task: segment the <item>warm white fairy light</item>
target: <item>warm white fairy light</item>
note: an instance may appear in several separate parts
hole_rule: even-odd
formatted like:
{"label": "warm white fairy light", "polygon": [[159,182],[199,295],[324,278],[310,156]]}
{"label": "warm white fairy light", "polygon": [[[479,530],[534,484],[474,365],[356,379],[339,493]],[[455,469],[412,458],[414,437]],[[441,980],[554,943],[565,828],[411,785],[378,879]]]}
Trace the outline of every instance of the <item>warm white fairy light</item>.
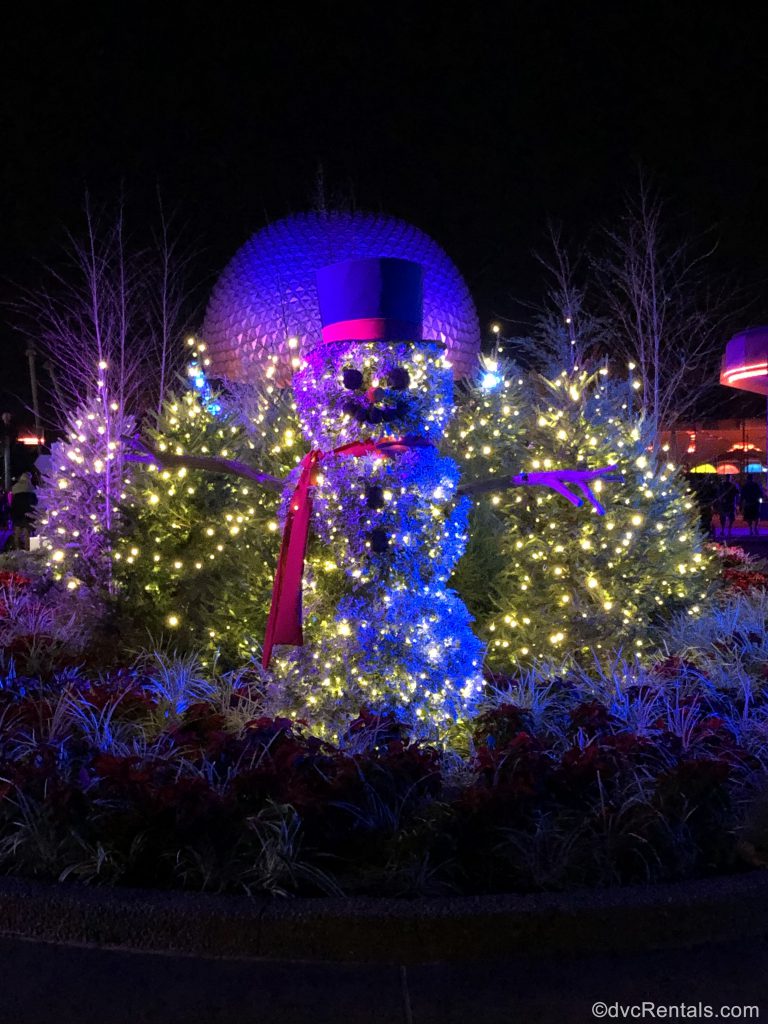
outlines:
{"label": "warm white fairy light", "polygon": [[[660,610],[702,596],[709,562],[697,545],[693,504],[681,494],[675,470],[645,454],[639,429],[610,414],[611,402],[583,375],[562,378],[555,397],[533,411],[520,378],[504,376],[497,388],[480,391],[459,413],[454,451],[467,478],[505,473],[513,449],[516,471],[620,461],[626,481],[594,489],[609,506],[608,517],[572,513],[559,496],[516,489],[479,498],[507,525],[505,607],[485,627],[492,657],[518,658],[571,651],[587,635],[599,649],[608,627],[637,649],[648,626],[648,605]],[[254,654],[258,643],[247,620],[265,611],[271,584],[278,529],[277,496],[240,480],[146,466],[140,484],[128,485],[129,498],[147,539],[139,543],[121,541],[113,559],[122,581],[133,581],[158,606],[158,625],[180,628],[213,647],[230,641],[241,654]],[[440,620],[409,623],[401,648],[423,658],[418,672],[400,655],[400,669],[383,673],[376,661],[361,663],[349,656],[349,646],[376,631],[371,648],[383,666],[389,656],[385,619],[364,624],[359,615],[335,616],[323,603],[327,588],[352,585],[352,593],[364,593],[377,582],[369,538],[359,550],[342,522],[350,509],[344,475],[325,467],[318,477],[318,543],[310,551],[306,578],[310,659],[321,652],[323,694],[312,693],[316,714],[347,698],[351,679],[363,695],[394,693],[422,721],[441,719],[455,694],[474,692],[479,664],[464,678],[452,668],[423,704],[423,675],[454,656],[450,631],[439,632]],[[455,480],[404,481],[388,459],[358,460],[348,478],[369,533],[378,521],[408,519],[412,502],[424,513],[417,525],[392,529],[391,548],[408,560],[422,559],[442,588],[448,580],[441,563],[446,544],[461,548],[467,533],[452,526]],[[209,411],[195,386],[170,408],[159,450],[248,458],[281,477],[290,473],[308,447],[294,415],[272,418],[270,394],[246,431]],[[236,606],[203,627],[178,597],[205,584],[206,573],[228,572],[235,579],[246,571],[258,580],[260,609],[247,602],[252,586],[239,588]],[[434,395],[433,374],[444,371],[443,356],[429,357],[424,350],[409,361],[410,392],[423,398],[424,436],[439,439],[453,402]],[[82,479],[95,480],[110,468],[105,453],[94,456],[87,446],[103,424],[96,414],[82,421],[56,476],[66,481],[62,493]],[[407,618],[409,566],[405,560],[379,605],[388,614]],[[327,451],[330,431],[338,430],[339,413],[318,407],[309,434]],[[379,481],[381,507],[367,508],[367,489],[360,487],[361,466],[367,482]],[[50,548],[53,565],[69,559],[70,532]],[[276,672],[293,679],[294,663],[280,652]],[[549,595],[546,614],[525,614]],[[363,373],[374,373],[374,355],[362,359]],[[601,373],[598,387],[612,387]],[[334,376],[324,386],[337,387]]]}
{"label": "warm white fairy light", "polygon": [[[605,518],[571,512],[559,497],[543,492],[489,494],[480,500],[502,517],[506,533],[499,559],[502,570],[492,584],[502,607],[501,613],[480,624],[488,640],[491,663],[503,666],[515,657],[544,656],[554,647],[590,657],[589,648],[603,650],[602,630],[615,650],[625,636],[637,649],[637,633],[646,636],[658,607],[672,608],[697,600],[712,574],[710,559],[704,555],[696,526],[694,507],[674,469],[649,457],[642,432],[620,409],[621,381],[613,385],[601,371],[592,376],[564,372],[552,385],[552,396],[561,396],[537,409],[528,392],[508,373],[499,392],[471,392],[457,424],[454,443],[466,466],[465,475],[486,476],[495,470],[500,476],[519,467],[531,471],[560,466],[620,464],[625,478],[621,484],[595,482],[594,491],[610,508]],[[527,625],[522,622],[521,609],[534,602],[539,611]],[[549,534],[565,536],[560,555],[546,538]],[[511,637],[524,633],[526,653]],[[526,410],[516,423],[511,410]],[[552,642],[562,632],[564,640]]]}

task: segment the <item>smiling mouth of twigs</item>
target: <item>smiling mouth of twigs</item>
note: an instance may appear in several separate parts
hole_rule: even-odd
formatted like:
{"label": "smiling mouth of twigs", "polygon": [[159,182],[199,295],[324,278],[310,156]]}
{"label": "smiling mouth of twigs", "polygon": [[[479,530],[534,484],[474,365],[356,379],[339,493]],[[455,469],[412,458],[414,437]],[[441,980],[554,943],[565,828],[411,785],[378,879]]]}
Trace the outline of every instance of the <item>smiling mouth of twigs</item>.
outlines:
{"label": "smiling mouth of twigs", "polygon": [[392,422],[403,417],[407,411],[407,403],[401,399],[397,401],[395,405],[379,406],[375,403],[380,399],[375,396],[367,396],[364,400],[349,399],[344,402],[342,407],[344,412],[360,423],[368,423],[375,424]]}

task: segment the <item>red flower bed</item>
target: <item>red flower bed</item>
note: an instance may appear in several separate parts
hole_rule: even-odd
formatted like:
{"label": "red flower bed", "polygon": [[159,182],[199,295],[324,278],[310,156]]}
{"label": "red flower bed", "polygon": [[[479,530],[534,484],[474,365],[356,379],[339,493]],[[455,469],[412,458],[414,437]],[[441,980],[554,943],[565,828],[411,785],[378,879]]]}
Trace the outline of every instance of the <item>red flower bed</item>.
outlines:
{"label": "red flower bed", "polygon": [[617,710],[565,680],[556,682],[557,702],[543,724],[511,701],[485,712],[475,721],[471,751],[455,775],[456,762],[428,744],[410,741],[395,718],[363,711],[340,747],[308,734],[301,722],[261,716],[235,730],[222,707],[199,700],[158,730],[159,698],[150,679],[125,671],[95,681],[76,680],[67,692],[72,717],[63,724],[60,692],[32,680],[0,690],[0,843],[9,851],[1,868],[51,877],[74,871],[133,885],[287,889],[305,892],[328,891],[330,885],[371,892],[456,891],[477,892],[624,881],[731,869],[739,859],[734,827],[744,778],[757,778],[763,769],[729,725],[727,697],[703,694],[678,696],[673,723],[660,713],[642,735],[625,725]]}
{"label": "red flower bed", "polygon": [[[310,734],[302,721],[248,715],[258,699],[259,677],[244,677],[228,697],[172,699],[140,671],[120,670],[89,679],[69,671],[68,681],[12,678],[0,693],[0,871],[148,886],[282,892],[357,891],[392,894],[515,891],[678,878],[737,869],[760,860],[768,849],[768,829],[759,807],[768,804],[766,770],[768,703],[759,676],[747,699],[737,680],[711,684],[688,655],[665,657],[644,676],[643,683],[609,695],[581,679],[542,680],[542,706],[522,707],[511,697],[476,717],[461,758],[410,738],[394,715],[363,709],[337,746]],[[768,587],[768,574],[742,563],[725,565],[722,576],[730,589],[748,593]],[[0,572],[0,591],[31,586],[27,576]],[[493,680],[495,691],[515,693],[514,680]],[[738,634],[718,642],[726,656],[740,639]]]}
{"label": "red flower bed", "polygon": [[755,590],[764,590],[768,588],[768,574],[756,570],[733,568],[725,568],[723,571],[723,577],[729,588],[736,591],[748,593]]}
{"label": "red flower bed", "polygon": [[14,571],[0,570],[0,588],[9,586],[24,587],[31,583],[31,578]]}
{"label": "red flower bed", "polygon": [[23,589],[30,585],[31,579],[23,574],[12,571],[0,570],[0,618],[8,618],[8,608],[7,603],[2,595],[9,591]]}

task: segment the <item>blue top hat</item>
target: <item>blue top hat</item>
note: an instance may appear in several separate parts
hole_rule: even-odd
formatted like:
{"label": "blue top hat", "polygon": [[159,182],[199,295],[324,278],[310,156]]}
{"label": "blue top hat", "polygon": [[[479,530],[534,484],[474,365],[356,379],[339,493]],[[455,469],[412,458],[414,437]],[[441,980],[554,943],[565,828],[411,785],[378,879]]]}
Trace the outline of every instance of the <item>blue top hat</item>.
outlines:
{"label": "blue top hat", "polygon": [[423,299],[422,289],[423,273],[420,265],[405,259],[385,257],[349,260],[322,268],[316,274],[322,326],[322,342],[329,343],[348,341],[420,341],[422,336]]}

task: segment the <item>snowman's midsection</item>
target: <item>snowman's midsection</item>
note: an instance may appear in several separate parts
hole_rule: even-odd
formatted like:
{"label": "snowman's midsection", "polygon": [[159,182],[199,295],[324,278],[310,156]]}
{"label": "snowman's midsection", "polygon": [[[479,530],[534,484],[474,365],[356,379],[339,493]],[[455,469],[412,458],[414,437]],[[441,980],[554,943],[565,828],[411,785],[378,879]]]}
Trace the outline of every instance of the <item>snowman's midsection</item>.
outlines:
{"label": "snowman's midsection", "polygon": [[453,461],[431,453],[415,457],[410,453],[401,458],[329,459],[323,463],[313,498],[312,530],[319,542],[327,546],[329,557],[341,568],[356,578],[418,575],[424,579],[447,578],[461,555],[466,541],[467,503],[454,501],[458,473]]}

